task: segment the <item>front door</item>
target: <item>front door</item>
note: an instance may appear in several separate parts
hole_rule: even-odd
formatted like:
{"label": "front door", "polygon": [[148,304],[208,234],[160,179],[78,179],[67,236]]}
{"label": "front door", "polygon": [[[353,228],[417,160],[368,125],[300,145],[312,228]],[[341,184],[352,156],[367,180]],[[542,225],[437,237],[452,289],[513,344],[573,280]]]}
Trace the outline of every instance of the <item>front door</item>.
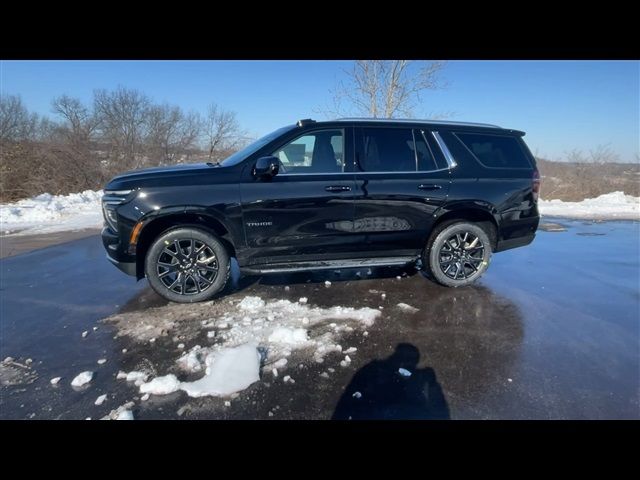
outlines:
{"label": "front door", "polygon": [[356,183],[354,232],[364,235],[362,248],[375,256],[411,255],[422,249],[431,229],[433,213],[445,203],[450,184],[450,173],[446,161],[428,132],[400,125],[394,126],[358,128],[356,138]]}
{"label": "front door", "polygon": [[311,260],[348,258],[357,247],[357,240],[353,233],[355,176],[352,171],[352,163],[345,160],[353,157],[352,148],[345,148],[345,145],[352,145],[351,129],[320,129],[306,132],[269,153],[280,159],[280,172],[270,180],[248,179],[241,183],[241,199],[248,251],[244,264],[271,263]]}

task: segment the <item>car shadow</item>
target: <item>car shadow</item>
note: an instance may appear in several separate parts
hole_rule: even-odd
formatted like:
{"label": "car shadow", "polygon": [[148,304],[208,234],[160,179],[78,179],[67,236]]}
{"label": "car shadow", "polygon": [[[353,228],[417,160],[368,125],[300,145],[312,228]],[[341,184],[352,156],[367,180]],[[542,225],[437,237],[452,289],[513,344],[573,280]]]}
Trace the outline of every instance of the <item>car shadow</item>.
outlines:
{"label": "car shadow", "polygon": [[357,371],[339,399],[332,417],[333,420],[410,419],[432,419],[443,420],[450,419],[449,407],[434,370],[430,368],[418,368],[420,353],[416,346],[406,343],[400,343],[389,357],[382,360],[373,360]]}

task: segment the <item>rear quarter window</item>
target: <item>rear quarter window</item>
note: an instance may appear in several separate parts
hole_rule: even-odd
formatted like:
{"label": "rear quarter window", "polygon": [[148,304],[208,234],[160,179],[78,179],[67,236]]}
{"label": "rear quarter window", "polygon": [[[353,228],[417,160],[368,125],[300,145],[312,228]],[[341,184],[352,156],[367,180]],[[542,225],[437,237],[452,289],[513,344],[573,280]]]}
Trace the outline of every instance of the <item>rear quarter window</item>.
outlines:
{"label": "rear quarter window", "polygon": [[483,166],[491,168],[526,169],[532,168],[531,164],[525,152],[520,143],[519,139],[512,136],[490,134],[454,132],[454,134],[460,141]]}

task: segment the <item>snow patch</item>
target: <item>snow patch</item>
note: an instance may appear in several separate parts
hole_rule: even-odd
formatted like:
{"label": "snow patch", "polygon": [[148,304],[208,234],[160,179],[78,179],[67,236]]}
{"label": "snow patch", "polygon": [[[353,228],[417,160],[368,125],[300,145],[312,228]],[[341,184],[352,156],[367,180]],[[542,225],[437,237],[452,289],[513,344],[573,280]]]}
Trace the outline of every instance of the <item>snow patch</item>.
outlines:
{"label": "snow patch", "polygon": [[404,377],[410,377],[412,374],[413,373],[408,370],[403,368],[399,368],[398,371],[399,374]]}
{"label": "snow patch", "polygon": [[146,394],[163,395],[169,394],[177,391],[180,387],[180,383],[175,375],[169,374],[164,376],[155,378],[147,383],[140,385],[140,393]]}
{"label": "snow patch", "polygon": [[295,345],[308,342],[308,338],[307,331],[302,328],[292,329],[284,327],[279,327],[274,329],[272,334],[268,338],[269,342],[284,344]]}
{"label": "snow patch", "polygon": [[102,394],[104,395],[100,395],[95,401],[94,404],[98,406],[102,405],[106,399],[107,398],[107,394]]}
{"label": "snow patch", "polygon": [[134,418],[133,413],[129,410],[123,410],[117,415],[116,420],[134,420]]}
{"label": "snow patch", "polygon": [[419,309],[405,303],[398,303],[397,305],[400,309],[409,313],[415,313],[419,311]]}
{"label": "snow patch", "polygon": [[79,374],[72,380],[71,385],[71,386],[76,387],[80,387],[88,383],[92,380],[93,376],[93,372],[89,371],[84,371]]}

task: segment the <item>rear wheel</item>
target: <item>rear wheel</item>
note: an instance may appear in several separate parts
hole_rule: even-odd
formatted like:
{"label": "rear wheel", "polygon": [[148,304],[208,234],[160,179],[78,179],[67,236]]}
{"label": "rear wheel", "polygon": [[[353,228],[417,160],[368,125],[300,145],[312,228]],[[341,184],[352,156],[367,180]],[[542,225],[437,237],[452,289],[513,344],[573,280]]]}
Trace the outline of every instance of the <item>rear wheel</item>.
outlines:
{"label": "rear wheel", "polygon": [[491,242],[485,230],[476,224],[463,221],[458,221],[443,226],[435,231],[428,243],[425,253],[424,262],[428,272],[438,283],[450,287],[458,287],[471,284],[481,277],[488,267],[492,252]]}
{"label": "rear wheel", "polygon": [[182,303],[190,303],[208,300],[223,289],[228,279],[230,270],[230,257],[225,247],[220,240],[210,233],[203,230],[192,228],[178,228],[161,235],[153,243],[147,253],[145,263],[145,274],[152,288],[161,296],[171,301]]}

